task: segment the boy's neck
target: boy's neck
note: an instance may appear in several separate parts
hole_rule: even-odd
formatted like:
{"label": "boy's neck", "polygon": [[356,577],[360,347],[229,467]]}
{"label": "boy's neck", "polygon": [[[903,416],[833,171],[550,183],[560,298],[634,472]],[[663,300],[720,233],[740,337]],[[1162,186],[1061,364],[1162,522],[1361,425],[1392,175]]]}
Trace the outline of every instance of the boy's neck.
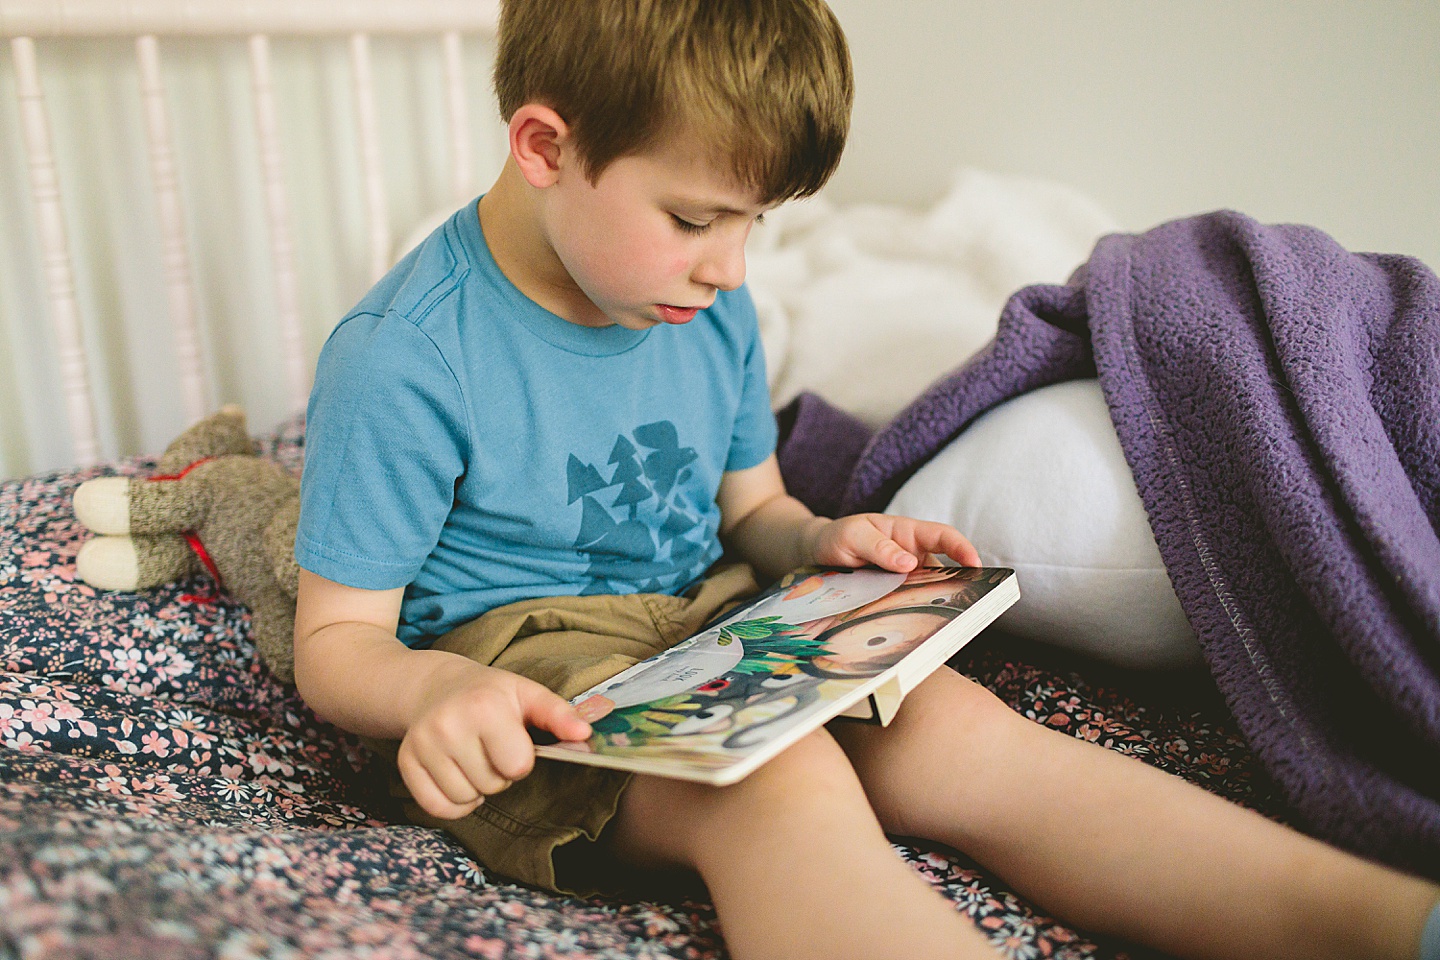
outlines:
{"label": "boy's neck", "polygon": [[512,161],[508,159],[494,185],[479,201],[478,214],[485,241],[498,268],[524,295],[561,318],[581,326],[597,327],[610,326],[614,324],[577,286],[546,238],[531,190]]}

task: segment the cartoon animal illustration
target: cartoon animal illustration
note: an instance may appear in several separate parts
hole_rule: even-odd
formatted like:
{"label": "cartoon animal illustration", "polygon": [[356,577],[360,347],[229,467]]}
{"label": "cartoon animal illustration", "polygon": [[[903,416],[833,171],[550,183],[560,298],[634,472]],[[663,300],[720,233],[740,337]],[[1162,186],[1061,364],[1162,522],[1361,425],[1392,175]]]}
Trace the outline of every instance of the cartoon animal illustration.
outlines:
{"label": "cartoon animal illustration", "polygon": [[[692,647],[679,646],[630,678],[617,677],[615,689],[602,688],[579,706],[596,731],[614,745],[633,745],[658,737],[719,737],[719,746],[742,751],[771,738],[775,729],[823,698],[829,684],[877,677],[965,610],[990,588],[979,571],[960,568],[927,568],[890,582],[879,597],[857,605],[854,598],[878,593],[875,583],[849,592],[849,605],[841,610],[835,597],[846,589],[840,576],[833,591],[802,576],[772,596],[790,603],[829,592],[830,609],[840,613],[797,624],[772,612],[779,608],[766,597],[706,630]],[[640,693],[627,688],[638,680]],[[664,696],[640,696],[662,690]]]}

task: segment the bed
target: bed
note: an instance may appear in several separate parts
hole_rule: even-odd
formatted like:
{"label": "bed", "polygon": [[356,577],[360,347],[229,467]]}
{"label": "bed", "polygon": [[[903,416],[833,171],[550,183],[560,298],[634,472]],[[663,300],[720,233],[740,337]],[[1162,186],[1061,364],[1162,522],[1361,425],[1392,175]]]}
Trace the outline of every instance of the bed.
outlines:
{"label": "bed", "polygon": [[[565,899],[489,877],[445,834],[404,824],[365,751],[354,738],[321,723],[257,662],[248,634],[247,611],[202,578],[140,594],[99,593],[74,579],[74,557],[84,534],[73,518],[68,496],[87,477],[111,473],[144,474],[148,461],[136,459],[5,482],[0,493],[0,946],[15,957],[352,957],[423,958],[536,956],[707,958],[725,956],[713,912],[703,898],[642,902]],[[1269,810],[1281,810],[1203,674],[1159,675],[1108,668],[991,631],[975,642],[954,666],[988,685],[1025,716],[1179,774],[1233,799]],[[1009,957],[1139,957],[1146,953],[1072,929],[1037,911],[987,872],[949,850],[895,838],[896,851],[972,918]],[[301,456],[302,429],[296,422],[267,439],[263,453],[294,467]]]}
{"label": "bed", "polygon": [[[292,411],[262,424],[260,453],[296,471],[303,460],[306,365],[327,318],[303,316],[268,65],[270,34],[324,35],[345,42],[353,86],[364,242],[349,273],[352,297],[434,220],[390,207],[375,122],[370,37],[395,32],[431,37],[443,63],[450,133],[450,181],[429,193],[441,215],[477,186],[474,153],[489,141],[468,129],[463,44],[484,44],[494,20],[485,4],[411,0],[401,19],[381,1],[339,5],[254,3],[214,13],[186,3],[0,2],[0,32],[10,39],[33,203],[31,220],[59,373],[43,402],[62,418],[71,453],[68,464],[0,482],[0,954],[27,958],[342,957],[407,958],[512,957],[724,957],[724,940],[701,890],[648,901],[563,899],[489,875],[444,834],[404,823],[372,758],[356,739],[320,721],[256,659],[247,609],[203,577],[136,594],[99,591],[76,579],[75,555],[86,536],[69,503],[78,484],[101,475],[147,476],[166,437],[234,395],[249,354],[228,355],[198,308],[189,257],[205,257],[179,179],[158,55],[170,36],[218,38],[245,52],[254,90],[257,165],[275,306],[256,327],[281,356],[262,403]],[[967,170],[930,211],[832,207],[821,198],[782,212],[751,245],[751,272],[778,406],[816,390],[874,427],[890,419],[932,379],[986,343],[1006,293],[1028,282],[1062,279],[1114,223],[1094,203],[1059,186]],[[106,359],[86,354],[87,336],[37,60],[55,37],[96,37],[136,44],[163,272],[152,306],[169,317],[168,396],[155,423],[113,425],[140,407],[103,394]],[[1283,820],[1290,812],[1255,759],[1180,625],[1128,624],[1129,653],[1094,655],[1126,617],[1113,598],[1070,650],[1034,639],[1063,628],[1024,618],[985,632],[952,663],[1031,719],[1159,767]],[[895,851],[977,924],[1005,957],[1140,957],[1148,952],[1078,930],[1044,914],[957,852],[896,836]]]}

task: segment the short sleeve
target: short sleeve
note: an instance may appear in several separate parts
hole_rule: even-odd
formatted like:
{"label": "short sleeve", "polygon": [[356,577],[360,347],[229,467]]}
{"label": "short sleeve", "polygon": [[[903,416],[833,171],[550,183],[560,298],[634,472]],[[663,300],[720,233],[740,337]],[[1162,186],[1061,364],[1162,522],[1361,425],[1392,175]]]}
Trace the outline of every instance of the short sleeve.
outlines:
{"label": "short sleeve", "polygon": [[412,321],[393,315],[354,314],[337,326],[322,351],[307,412],[305,461],[301,487],[301,511],[295,553],[299,566],[333,581],[361,589],[392,589],[410,584],[438,541],[468,459],[470,434],[462,390],[438,347]]}
{"label": "short sleeve", "polygon": [[738,329],[744,349],[744,358],[742,388],[725,469],[730,472],[759,465],[775,451],[778,432],[771,405],[763,346],[759,335],[758,320],[754,306],[747,289],[742,286],[734,297]]}

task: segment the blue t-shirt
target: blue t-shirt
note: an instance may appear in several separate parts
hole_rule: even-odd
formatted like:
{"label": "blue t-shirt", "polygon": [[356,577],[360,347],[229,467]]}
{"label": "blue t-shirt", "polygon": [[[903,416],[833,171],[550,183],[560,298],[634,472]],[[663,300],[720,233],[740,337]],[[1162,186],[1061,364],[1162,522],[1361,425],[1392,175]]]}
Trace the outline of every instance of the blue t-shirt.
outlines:
{"label": "blue t-shirt", "polygon": [[296,559],[307,570],[350,587],[379,590],[406,586],[398,636],[417,647],[499,605],[533,597],[598,593],[681,592],[719,558],[717,489],[723,472],[757,466],[773,452],[776,439],[755,312],[747,291],[723,292],[688,324],[633,331],[617,325],[590,329],[567,321],[531,301],[500,272],[487,247],[474,203],[464,207],[391,270],[334,329],[321,353],[309,406]]}

